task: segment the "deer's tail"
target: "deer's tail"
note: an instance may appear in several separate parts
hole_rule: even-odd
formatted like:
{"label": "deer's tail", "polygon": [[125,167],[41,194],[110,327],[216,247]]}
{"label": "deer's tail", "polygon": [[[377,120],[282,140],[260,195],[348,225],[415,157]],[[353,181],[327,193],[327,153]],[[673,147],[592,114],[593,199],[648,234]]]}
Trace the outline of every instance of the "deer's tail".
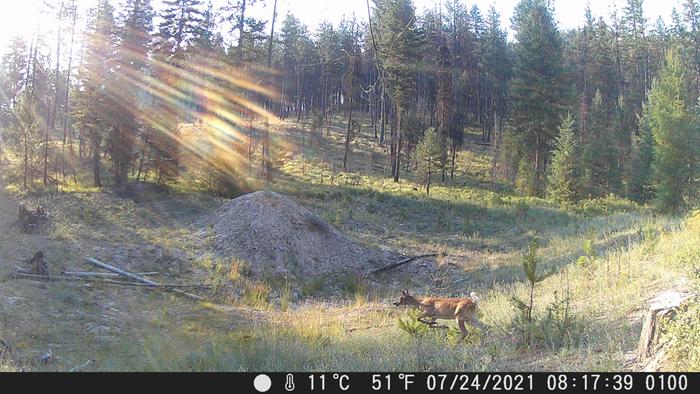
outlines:
{"label": "deer's tail", "polygon": [[480,299],[477,293],[476,292],[472,292],[470,293],[470,297],[474,302],[474,303],[478,305],[480,301]]}

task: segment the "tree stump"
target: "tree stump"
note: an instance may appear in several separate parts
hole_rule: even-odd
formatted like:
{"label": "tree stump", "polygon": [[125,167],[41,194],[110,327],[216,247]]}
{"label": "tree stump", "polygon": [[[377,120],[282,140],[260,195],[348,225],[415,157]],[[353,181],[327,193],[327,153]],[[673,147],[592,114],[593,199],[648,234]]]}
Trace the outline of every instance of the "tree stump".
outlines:
{"label": "tree stump", "polygon": [[31,274],[38,275],[46,276],[50,275],[48,263],[45,258],[43,251],[38,251],[29,261]]}
{"label": "tree stump", "polygon": [[671,290],[659,294],[651,300],[649,307],[645,315],[636,354],[636,361],[640,366],[640,370],[646,372],[652,372],[658,370],[666,352],[665,345],[661,340],[660,336],[661,332],[661,323],[666,320],[673,319],[678,308],[689,299],[694,296],[689,293],[675,290]]}

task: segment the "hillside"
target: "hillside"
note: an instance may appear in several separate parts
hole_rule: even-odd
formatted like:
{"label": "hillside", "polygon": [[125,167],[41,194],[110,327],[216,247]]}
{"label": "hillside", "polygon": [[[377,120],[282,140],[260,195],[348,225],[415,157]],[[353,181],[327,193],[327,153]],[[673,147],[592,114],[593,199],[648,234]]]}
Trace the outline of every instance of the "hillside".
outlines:
{"label": "hillside", "polygon": [[[197,185],[184,180],[145,199],[122,198],[109,189],[64,188],[58,192],[23,193],[5,176],[0,201],[0,337],[9,349],[0,352],[1,370],[66,371],[94,359],[83,371],[158,370],[186,371],[383,370],[633,370],[630,355],[635,349],[646,301],[658,292],[696,281],[691,273],[700,251],[700,233],[681,218],[657,215],[649,209],[614,197],[568,205],[518,195],[502,184],[493,192],[489,180],[490,147],[470,145],[458,156],[455,178],[444,183],[436,181],[427,196],[414,171],[398,184],[386,178],[384,155],[369,133],[359,135],[353,143],[348,172],[339,171],[343,158],[343,136],[333,128],[311,143],[301,140],[308,129],[291,121],[280,125],[275,136],[277,169],[269,186],[242,170],[240,176],[250,190],[269,189],[286,196],[361,247],[401,255],[439,254],[377,275],[344,274],[333,278],[333,287],[310,275],[290,276],[250,269],[255,260],[232,259],[207,249],[200,239],[203,220],[233,202],[199,191]],[[91,256],[134,272],[159,272],[154,278],[167,283],[202,282],[210,286],[196,291],[208,300],[200,303],[168,293],[127,286],[79,282],[49,282],[12,278],[11,273],[38,250],[44,250],[52,272],[91,270],[81,260]],[[460,344],[453,322],[448,330],[425,330],[408,311],[391,305],[405,287],[418,294],[461,296],[477,290],[481,295],[481,319],[491,328],[486,332],[476,331]],[[536,286],[534,314],[538,319],[529,345],[522,340],[525,327],[511,298],[526,299],[527,290],[520,262],[532,239],[539,243],[539,273],[550,275]],[[31,207],[41,205],[53,214],[53,227],[44,234],[22,234],[12,228],[20,201]],[[51,353],[48,363],[40,360],[44,353]]]}

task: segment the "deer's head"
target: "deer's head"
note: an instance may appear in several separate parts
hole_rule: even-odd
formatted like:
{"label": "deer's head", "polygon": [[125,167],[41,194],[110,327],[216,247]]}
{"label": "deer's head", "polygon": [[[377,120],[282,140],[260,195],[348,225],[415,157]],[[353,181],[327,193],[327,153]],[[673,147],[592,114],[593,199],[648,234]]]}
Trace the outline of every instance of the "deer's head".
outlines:
{"label": "deer's head", "polygon": [[413,296],[409,294],[408,290],[402,290],[402,294],[398,300],[398,301],[392,303],[396,306],[406,305],[410,305],[414,304],[416,300]]}

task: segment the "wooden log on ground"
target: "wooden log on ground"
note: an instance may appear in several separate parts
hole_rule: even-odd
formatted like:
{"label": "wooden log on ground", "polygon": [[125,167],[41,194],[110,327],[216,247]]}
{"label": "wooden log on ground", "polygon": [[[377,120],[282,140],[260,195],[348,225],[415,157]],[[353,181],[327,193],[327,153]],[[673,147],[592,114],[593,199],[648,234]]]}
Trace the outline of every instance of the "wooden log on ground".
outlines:
{"label": "wooden log on ground", "polygon": [[154,285],[138,282],[117,281],[109,279],[105,279],[85,277],[57,276],[37,275],[24,272],[15,272],[12,276],[19,278],[23,278],[48,281],[62,281],[83,282],[87,282],[111,284],[150,288],[174,289],[181,288],[198,288],[211,287],[211,285],[199,284],[164,284]]}
{"label": "wooden log on ground", "polygon": [[[116,267],[110,265],[102,262],[94,258],[85,258],[85,261],[91,264],[96,266],[121,275],[135,280],[149,285],[155,287],[161,287],[161,284],[151,280]],[[204,298],[194,294],[186,292],[182,290],[176,288],[166,287],[165,289],[172,292],[182,295],[195,300],[204,301]]]}
{"label": "wooden log on ground", "polygon": [[[66,276],[85,277],[120,277],[121,275],[115,273],[89,272],[75,272],[65,271],[60,274]],[[144,276],[149,276],[158,275],[158,272],[144,272],[142,273],[135,273],[135,275]]]}
{"label": "wooden log on ground", "polygon": [[640,338],[637,348],[636,355],[636,361],[640,367],[640,371],[649,372],[657,371],[663,361],[666,352],[665,345],[660,338],[662,322],[674,317],[678,308],[695,295],[689,293],[672,290],[661,293],[652,299],[644,317]]}
{"label": "wooden log on ground", "polygon": [[409,263],[416,260],[424,258],[432,257],[436,257],[438,253],[431,253],[427,254],[405,258],[393,263],[375,270],[369,272],[369,274],[375,274],[389,270]]}

